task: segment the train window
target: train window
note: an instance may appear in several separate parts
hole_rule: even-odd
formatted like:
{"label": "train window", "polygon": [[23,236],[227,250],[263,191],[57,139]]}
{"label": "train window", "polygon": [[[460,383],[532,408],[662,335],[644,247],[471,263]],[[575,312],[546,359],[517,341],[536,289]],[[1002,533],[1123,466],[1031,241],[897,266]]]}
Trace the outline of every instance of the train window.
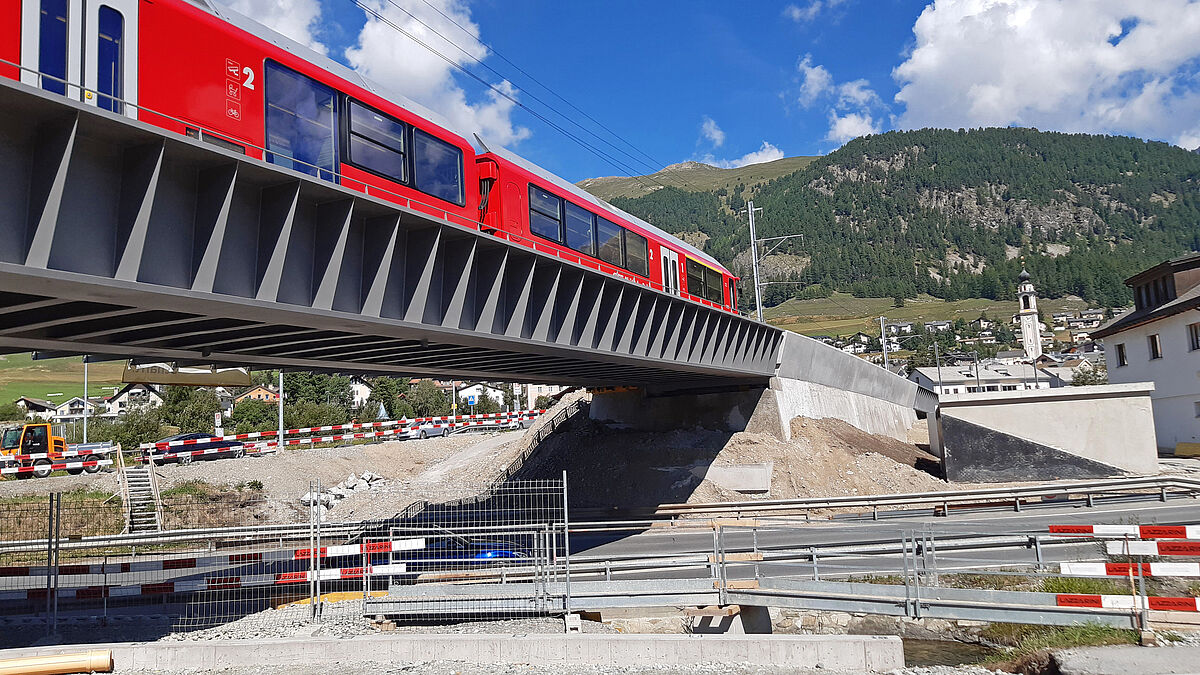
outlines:
{"label": "train window", "polygon": [[569,202],[565,203],[565,242],[568,247],[590,256],[594,255],[593,228],[594,215],[588,211]]}
{"label": "train window", "polygon": [[349,114],[348,161],[362,168],[399,182],[407,182],[406,137],[406,125],[388,116],[370,109],[351,99],[348,106]]}
{"label": "train window", "polygon": [[68,5],[67,0],[42,0],[40,7],[38,70],[45,76],[41,78],[41,88],[59,94],[66,94],[67,62],[67,27]]}
{"label": "train window", "polygon": [[561,227],[562,213],[562,200],[552,194],[530,184],[530,229],[533,234],[558,242],[562,241]]}
{"label": "train window", "polygon": [[603,218],[597,218],[597,255],[602,261],[619,266],[624,266],[624,257],[622,247],[622,227]]}
{"label": "train window", "polygon": [[626,229],[625,238],[626,268],[630,271],[642,276],[649,276],[649,261],[647,239],[641,235]]}
{"label": "train window", "polygon": [[705,277],[704,273],[705,269],[702,265],[688,258],[686,262],[687,288],[687,293],[693,296],[704,298],[706,295],[704,289]]}
{"label": "train window", "polygon": [[332,181],[336,170],[337,144],[335,119],[337,98],[334,89],[269,61],[265,63],[267,112],[266,118],[267,160],[272,163]]}
{"label": "train window", "polygon": [[122,112],[123,106],[121,100],[123,96],[122,84],[123,56],[122,44],[124,23],[123,17],[117,10],[102,4],[98,11],[98,38],[97,47],[98,107],[117,113]]}
{"label": "train window", "polygon": [[721,274],[713,269],[706,268],[706,281],[707,299],[718,304],[724,304],[723,280]]}
{"label": "train window", "polygon": [[460,149],[419,129],[415,129],[413,139],[414,171],[414,187],[421,191],[443,200],[460,205],[464,205],[463,155]]}

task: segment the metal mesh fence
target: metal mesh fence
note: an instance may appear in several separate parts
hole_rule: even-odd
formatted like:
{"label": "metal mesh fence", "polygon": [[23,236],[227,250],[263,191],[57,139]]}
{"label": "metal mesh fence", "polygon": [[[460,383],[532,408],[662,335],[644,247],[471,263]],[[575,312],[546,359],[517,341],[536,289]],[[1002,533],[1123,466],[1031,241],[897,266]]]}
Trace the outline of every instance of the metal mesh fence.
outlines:
{"label": "metal mesh fence", "polygon": [[63,640],[146,639],[228,625],[246,637],[287,622],[304,623],[335,617],[362,617],[367,599],[385,601],[399,588],[398,600],[407,599],[404,590],[503,574],[524,575],[539,586],[512,594],[513,607],[502,607],[492,613],[512,614],[520,597],[532,594],[540,612],[561,611],[567,538],[564,481],[504,483],[479,487],[455,486],[453,494],[474,494],[468,498],[422,501],[391,518],[368,521],[333,521],[322,502],[328,494],[318,481],[311,484],[306,506],[264,499],[256,493],[215,498],[188,494],[161,498],[162,529],[132,533],[120,494],[101,498],[85,491],[28,498],[9,503],[0,525],[0,623],[9,627],[0,644],[15,647],[58,632]]}
{"label": "metal mesh fence", "polygon": [[471,498],[416,505],[401,522],[391,525],[386,537],[376,537],[371,543],[391,551],[386,555],[363,555],[363,565],[378,571],[364,583],[363,605],[365,614],[411,621],[492,618],[564,612],[569,604],[570,583],[568,559],[569,543],[565,480],[517,481],[495,484]]}

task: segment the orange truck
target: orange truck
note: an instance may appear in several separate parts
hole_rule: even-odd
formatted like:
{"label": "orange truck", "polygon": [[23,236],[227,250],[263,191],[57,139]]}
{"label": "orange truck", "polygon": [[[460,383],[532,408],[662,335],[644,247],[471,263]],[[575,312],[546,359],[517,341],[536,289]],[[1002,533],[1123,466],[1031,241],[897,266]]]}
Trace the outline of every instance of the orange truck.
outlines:
{"label": "orange truck", "polygon": [[64,470],[71,474],[94,473],[113,464],[113,459],[120,450],[120,444],[109,442],[68,445],[62,437],[55,435],[51,424],[44,422],[30,422],[21,426],[4,429],[0,439],[0,475],[21,478],[35,477],[42,478],[49,476],[54,470]]}

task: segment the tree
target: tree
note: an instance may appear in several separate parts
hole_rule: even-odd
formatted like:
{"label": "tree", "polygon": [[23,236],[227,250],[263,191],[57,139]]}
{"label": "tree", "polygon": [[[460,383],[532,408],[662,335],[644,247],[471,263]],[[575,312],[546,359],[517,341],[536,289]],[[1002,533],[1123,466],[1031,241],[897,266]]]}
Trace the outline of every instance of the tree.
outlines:
{"label": "tree", "polygon": [[411,405],[403,410],[398,408],[400,392],[400,380],[392,377],[382,376],[374,378],[370,381],[371,393],[364,407],[363,414],[364,418],[377,419],[381,403],[388,419],[399,419],[406,416],[406,413],[411,413]]}
{"label": "tree", "polygon": [[418,382],[416,386],[412,388],[408,394],[407,399],[416,417],[442,416],[450,413],[450,406],[446,396],[439,387],[430,380],[423,379]]}
{"label": "tree", "polygon": [[2,405],[0,405],[0,421],[21,421],[26,419],[26,411],[14,402]]}
{"label": "tree", "polygon": [[237,433],[246,433],[254,431],[262,431],[277,428],[277,404],[251,399],[246,399],[235,404],[232,413],[231,420]]}
{"label": "tree", "polygon": [[160,408],[162,421],[166,424],[178,427],[182,433],[195,432],[204,432],[211,433],[214,429],[214,415],[222,409],[219,400],[212,390],[205,388],[196,388],[180,386],[167,386],[164,392],[164,403]]}
{"label": "tree", "polygon": [[544,395],[540,395],[535,399],[534,408],[538,410],[544,409],[548,409],[554,405],[555,401],[550,396]]}
{"label": "tree", "polygon": [[1108,384],[1107,367],[1098,365],[1091,368],[1075,368],[1072,372],[1071,386],[1082,386]]}
{"label": "tree", "polygon": [[893,298],[893,308],[903,308],[905,305],[905,298],[901,295],[895,295]]}

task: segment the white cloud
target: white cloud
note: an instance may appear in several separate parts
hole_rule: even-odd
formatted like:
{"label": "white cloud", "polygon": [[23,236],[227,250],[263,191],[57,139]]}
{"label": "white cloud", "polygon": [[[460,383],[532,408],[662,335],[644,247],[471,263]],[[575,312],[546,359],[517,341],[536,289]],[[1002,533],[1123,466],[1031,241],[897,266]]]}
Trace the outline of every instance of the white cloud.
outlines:
{"label": "white cloud", "polygon": [[1129,3],[1121,0],[936,0],[924,10],[914,25],[915,48],[892,73],[901,88],[895,99],[906,107],[896,120],[900,128],[1022,125],[1073,132],[1116,133],[1166,139],[1184,146],[1200,142],[1200,131],[1194,123],[1200,116],[1200,82],[1195,65],[1200,53],[1200,3],[1178,0]]}
{"label": "white cloud", "polygon": [[715,159],[711,154],[705,156],[701,161],[708,164],[722,168],[738,168],[744,166],[777,160],[784,158],[784,151],[764,140],[759,149],[746,154],[739,158],[728,160]]}
{"label": "white cloud", "polygon": [[819,13],[822,8],[822,4],[821,0],[813,0],[803,8],[795,4],[790,4],[785,7],[783,11],[784,16],[794,21],[799,22],[812,21]]}
{"label": "white cloud", "polygon": [[702,138],[710,142],[713,147],[720,147],[725,143],[726,134],[712,118],[704,116],[702,121],[701,132]]}
{"label": "white cloud", "polygon": [[876,134],[881,132],[881,125],[874,120],[869,112],[864,111],[847,113],[839,116],[836,111],[830,109],[829,114],[830,127],[824,140],[841,144],[858,137],[868,134]]}
{"label": "white cloud", "polygon": [[[495,91],[488,91],[483,101],[469,102],[466,93],[454,78],[454,65],[369,13],[356,45],[346,50],[345,57],[352,67],[381,84],[447,117],[453,125],[464,131],[478,132],[490,141],[512,145],[530,136],[530,130],[513,124],[512,115],[515,104]],[[465,35],[454,23],[461,25],[474,37],[479,36],[479,27],[471,19],[469,7],[462,0],[431,0],[430,5],[420,0],[393,0],[411,15],[406,14],[387,0],[363,0],[365,4],[394,24],[459,66],[487,56],[487,50],[477,41]],[[516,89],[504,80],[495,87],[515,99]]]}
{"label": "white cloud", "polygon": [[808,0],[810,1],[802,6],[795,4],[790,4],[785,7],[782,15],[796,22],[801,23],[814,20],[820,14],[823,9],[833,9],[847,0]]}
{"label": "white cloud", "polygon": [[833,78],[827,69],[820,65],[813,65],[811,54],[807,54],[797,63],[797,69],[800,73],[800,92],[798,100],[803,107],[809,107],[819,98],[833,90]]}
{"label": "white cloud", "polygon": [[859,79],[839,85],[838,90],[839,99],[838,106],[844,109],[854,107],[864,107],[880,103],[880,99],[874,90],[869,87],[869,82],[865,79]]}
{"label": "white cloud", "polygon": [[249,17],[282,34],[323,54],[327,53],[327,47],[315,38],[314,31],[322,14],[319,0],[219,0],[234,11]]}

